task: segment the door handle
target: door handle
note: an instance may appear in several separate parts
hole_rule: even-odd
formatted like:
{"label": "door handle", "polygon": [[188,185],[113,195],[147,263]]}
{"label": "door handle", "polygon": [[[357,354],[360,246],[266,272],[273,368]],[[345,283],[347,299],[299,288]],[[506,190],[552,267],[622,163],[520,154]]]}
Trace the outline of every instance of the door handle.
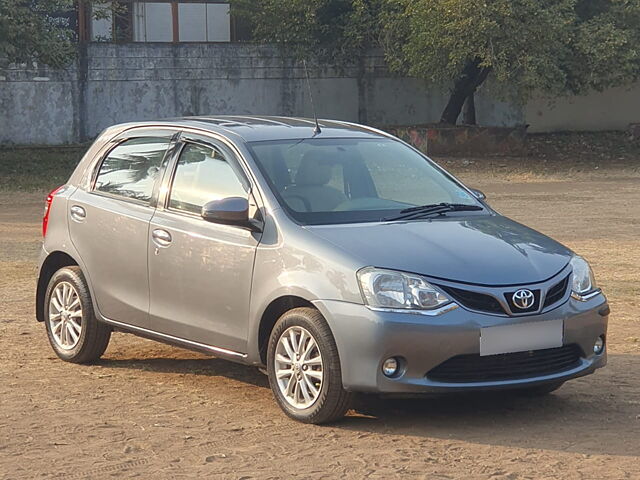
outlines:
{"label": "door handle", "polygon": [[70,214],[73,219],[78,222],[83,222],[86,218],[86,211],[83,207],[76,205],[75,205],[70,208]]}
{"label": "door handle", "polygon": [[155,244],[160,247],[168,247],[172,241],[172,237],[170,233],[165,230],[161,229],[154,229],[152,233],[152,238]]}

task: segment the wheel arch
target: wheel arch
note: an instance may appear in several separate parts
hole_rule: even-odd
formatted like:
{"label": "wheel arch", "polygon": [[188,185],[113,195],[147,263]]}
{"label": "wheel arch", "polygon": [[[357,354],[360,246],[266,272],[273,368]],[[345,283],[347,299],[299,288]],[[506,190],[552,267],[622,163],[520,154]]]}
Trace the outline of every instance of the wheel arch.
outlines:
{"label": "wheel arch", "polygon": [[50,253],[43,262],[41,267],[37,284],[36,299],[36,317],[37,321],[42,322],[44,321],[44,298],[49,282],[54,274],[61,268],[71,266],[79,266],[79,264],[72,256],[65,252],[59,251],[55,251]]}
{"label": "wheel arch", "polygon": [[310,300],[295,295],[284,295],[272,300],[264,311],[261,317],[258,330],[258,351],[260,360],[262,364],[266,365],[267,348],[270,335],[278,319],[286,312],[295,308],[306,307],[317,309]]}

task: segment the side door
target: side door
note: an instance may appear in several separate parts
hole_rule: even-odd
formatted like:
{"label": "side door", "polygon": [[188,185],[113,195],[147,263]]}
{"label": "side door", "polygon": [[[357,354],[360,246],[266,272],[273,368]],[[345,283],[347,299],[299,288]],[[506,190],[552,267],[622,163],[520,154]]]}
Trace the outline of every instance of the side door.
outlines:
{"label": "side door", "polygon": [[95,165],[88,184],[79,188],[72,194],[68,203],[69,213],[69,227],[71,239],[85,266],[85,272],[92,284],[96,303],[101,314],[108,319],[140,327],[148,327],[149,294],[147,258],[149,224],[155,208],[155,199],[173,137],[178,132],[167,130],[155,131],[135,130],[126,136],[116,139]]}
{"label": "side door", "polygon": [[175,158],[167,184],[165,197],[161,199],[151,222],[149,242],[150,320],[155,331],[208,346],[240,353],[246,352],[251,283],[256,249],[260,239],[260,234],[241,227],[211,223],[201,217],[202,206],[207,202],[228,197],[241,197],[248,198],[253,210],[257,209],[248,178],[232,150],[221,142],[183,134],[181,149]]}

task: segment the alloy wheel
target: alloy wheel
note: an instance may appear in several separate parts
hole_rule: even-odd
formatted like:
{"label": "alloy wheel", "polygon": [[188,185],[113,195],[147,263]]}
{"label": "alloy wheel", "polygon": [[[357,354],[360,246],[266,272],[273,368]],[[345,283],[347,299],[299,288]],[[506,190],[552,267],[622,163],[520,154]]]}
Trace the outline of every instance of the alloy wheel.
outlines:
{"label": "alloy wheel", "polygon": [[70,350],[74,348],[78,343],[80,339],[82,330],[82,307],[79,295],[75,287],[69,282],[63,281],[56,285],[51,294],[49,302],[49,321],[51,333],[54,340],[61,349]]}
{"label": "alloy wheel", "polygon": [[277,344],[274,361],[274,370],[280,392],[288,403],[295,408],[300,409],[308,408],[314,404],[320,395],[324,378],[322,356],[316,341],[307,329],[297,326],[293,326],[284,331],[280,337]]}

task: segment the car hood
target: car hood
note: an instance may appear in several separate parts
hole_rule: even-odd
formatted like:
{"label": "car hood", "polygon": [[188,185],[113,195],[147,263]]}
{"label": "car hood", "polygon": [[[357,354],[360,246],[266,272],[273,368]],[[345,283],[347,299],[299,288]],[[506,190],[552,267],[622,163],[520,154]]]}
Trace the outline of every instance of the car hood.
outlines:
{"label": "car hood", "polygon": [[497,215],[481,215],[405,222],[311,226],[308,230],[359,259],[365,265],[417,273],[442,279],[466,283],[493,286],[527,284],[544,281],[556,274],[566,266],[572,255],[571,251],[557,242],[538,232],[505,217]]}

